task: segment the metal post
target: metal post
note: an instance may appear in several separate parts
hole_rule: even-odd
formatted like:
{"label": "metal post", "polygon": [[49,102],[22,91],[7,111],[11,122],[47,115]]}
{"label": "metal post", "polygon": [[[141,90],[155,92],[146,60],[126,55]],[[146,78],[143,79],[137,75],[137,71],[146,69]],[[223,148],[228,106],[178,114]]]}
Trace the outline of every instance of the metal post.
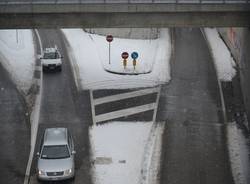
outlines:
{"label": "metal post", "polygon": [[18,29],[16,29],[16,41],[18,45]]}
{"label": "metal post", "polygon": [[109,64],[111,64],[110,57],[110,51],[111,49],[110,48],[111,46],[109,41]]}
{"label": "metal post", "polygon": [[91,90],[89,91],[90,95],[91,109],[93,124],[93,126],[96,126],[96,119],[95,116],[96,118],[95,113],[95,108],[93,96],[93,90]]}

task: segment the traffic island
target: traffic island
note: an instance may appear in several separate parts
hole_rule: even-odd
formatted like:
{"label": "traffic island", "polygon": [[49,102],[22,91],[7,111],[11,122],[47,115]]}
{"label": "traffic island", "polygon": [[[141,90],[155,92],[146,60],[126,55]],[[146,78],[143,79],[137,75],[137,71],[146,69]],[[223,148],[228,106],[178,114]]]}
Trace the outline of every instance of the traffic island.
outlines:
{"label": "traffic island", "polygon": [[132,61],[128,61],[129,55],[129,53],[128,52],[124,52],[121,54],[122,60],[122,62],[121,63],[117,62],[116,63],[111,65],[111,62],[109,62],[109,65],[104,65],[104,70],[111,73],[115,74],[126,75],[132,75],[147,74],[151,72],[152,70],[152,66],[153,66],[152,62],[140,63],[139,67],[138,65],[137,67],[137,59],[139,56],[140,55],[136,52],[132,52],[131,55]]}

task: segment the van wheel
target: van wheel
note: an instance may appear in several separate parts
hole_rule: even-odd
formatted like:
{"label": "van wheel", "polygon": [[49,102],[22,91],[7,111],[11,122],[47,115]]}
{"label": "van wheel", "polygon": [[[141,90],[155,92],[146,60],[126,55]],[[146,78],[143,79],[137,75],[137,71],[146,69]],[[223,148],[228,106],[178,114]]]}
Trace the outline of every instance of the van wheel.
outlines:
{"label": "van wheel", "polygon": [[58,68],[59,73],[60,72],[62,71],[62,67],[60,65]]}

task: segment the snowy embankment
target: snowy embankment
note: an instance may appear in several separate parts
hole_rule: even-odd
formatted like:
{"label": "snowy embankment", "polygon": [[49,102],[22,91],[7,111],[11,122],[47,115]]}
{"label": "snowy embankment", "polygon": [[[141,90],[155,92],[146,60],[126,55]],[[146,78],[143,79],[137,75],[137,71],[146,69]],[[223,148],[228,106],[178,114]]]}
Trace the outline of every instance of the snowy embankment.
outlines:
{"label": "snowy embankment", "polygon": [[[165,83],[170,80],[170,72],[169,63],[171,52],[169,29],[160,29],[159,39],[153,40],[145,40],[117,39],[115,37],[111,47],[111,65],[108,64],[108,44],[104,36],[100,36],[84,32],[82,29],[62,29],[69,43],[71,52],[69,54],[77,72],[77,77],[83,89],[106,89],[129,88],[150,87]],[[110,73],[104,70],[108,67],[118,72],[124,69],[123,68],[121,54],[124,50],[130,52],[139,51],[138,65],[136,67],[136,71],[141,72],[150,71],[150,73],[146,74],[127,76],[129,75],[119,75]],[[128,62],[129,68],[131,67],[131,58]]]}
{"label": "snowy embankment", "polygon": [[0,61],[5,68],[10,74],[12,79],[16,84],[19,89],[26,94],[31,86],[32,82],[35,63],[35,52],[33,39],[32,30],[0,30]]}
{"label": "snowy embankment", "polygon": [[[233,177],[236,184],[246,184],[250,183],[250,177],[249,175],[250,169],[249,165],[250,161],[248,157],[249,151],[247,148],[247,141],[244,137],[240,129],[238,129],[235,122],[227,122],[227,137],[229,153],[229,157],[230,159]],[[232,78],[236,75],[235,64],[234,60],[232,57],[230,52],[223,41],[220,37],[218,32],[216,29],[206,28],[205,27],[204,32],[212,53],[219,82],[220,90],[221,89],[220,82],[228,82],[232,81]],[[221,94],[223,100],[223,95],[221,92]],[[223,101],[222,104],[223,106]]]}
{"label": "snowy embankment", "polygon": [[[157,166],[153,167],[149,165],[153,155],[154,155],[153,160],[155,164],[159,163],[160,155],[159,145],[161,148],[161,135],[163,131],[163,126],[154,126],[152,122],[111,122],[107,124],[99,126],[93,126],[90,130],[90,137],[93,155],[94,164],[93,171],[94,175],[93,178],[95,184],[112,184],[110,183],[129,184],[147,183],[153,184],[157,182]],[[147,170],[151,169],[151,171]]]}
{"label": "snowy embankment", "polygon": [[249,163],[250,163],[248,150],[247,145],[248,143],[249,145],[249,140],[246,140],[241,130],[237,128],[236,123],[229,123],[227,127],[228,140],[229,148],[229,154],[232,165],[233,176],[235,181],[235,184],[249,184],[250,182],[250,177],[249,173],[250,173]]}
{"label": "snowy embankment", "polygon": [[230,52],[226,46],[223,41],[220,37],[218,32],[216,28],[205,28],[204,31],[206,35],[207,40],[210,46],[212,53],[218,77],[220,81],[231,81],[233,77],[234,77],[236,73],[235,66],[235,62]]}

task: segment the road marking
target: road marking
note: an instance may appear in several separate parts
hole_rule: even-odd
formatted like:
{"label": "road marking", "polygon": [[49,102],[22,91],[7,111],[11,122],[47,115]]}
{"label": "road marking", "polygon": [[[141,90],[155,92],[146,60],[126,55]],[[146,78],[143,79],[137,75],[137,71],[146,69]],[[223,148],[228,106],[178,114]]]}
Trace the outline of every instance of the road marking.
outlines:
{"label": "road marking", "polygon": [[153,122],[157,121],[156,120],[156,118],[158,107],[159,101],[161,89],[161,87],[158,87],[157,90],[158,94],[157,92],[156,106],[154,110],[153,118]]}
{"label": "road marking", "polygon": [[37,36],[40,47],[40,53],[41,55],[43,51],[42,48],[43,48],[40,36],[36,28],[35,31],[35,32]]}
{"label": "road marking", "polygon": [[[132,115],[151,110],[154,110],[152,120],[155,121],[159,102],[161,88],[159,85],[159,87],[143,89],[130,92],[127,92],[119,94],[103,97],[94,99],[93,96],[93,90],[90,90],[90,94],[91,108],[92,115],[93,125],[96,125],[97,122],[100,122],[118,118]],[[154,103],[146,104],[138,106],[136,106],[120,110],[110,112],[102,114],[96,115],[95,112],[95,106],[106,103],[117,101],[124,99],[146,95],[153,93],[157,93],[156,102]]]}
{"label": "road marking", "polygon": [[95,114],[95,109],[93,101],[93,90],[90,90],[90,97],[91,109],[92,115],[93,125],[95,126],[96,125]]}
{"label": "road marking", "polygon": [[35,71],[41,71],[41,66],[35,66]]}
{"label": "road marking", "polygon": [[134,97],[141,96],[148,94],[154,93],[159,91],[159,89],[157,88],[151,88],[147,89],[139,90],[136,91],[128,92],[115,95],[105,97],[94,99],[93,100],[94,105],[97,105],[109,102],[117,101],[120,100]]}
{"label": "road marking", "polygon": [[118,118],[135,114],[151,110],[155,109],[156,105],[156,103],[151,103],[149,104],[143,105],[125,109],[111,112],[95,116],[95,122],[98,122],[105,121],[113,119]]}

